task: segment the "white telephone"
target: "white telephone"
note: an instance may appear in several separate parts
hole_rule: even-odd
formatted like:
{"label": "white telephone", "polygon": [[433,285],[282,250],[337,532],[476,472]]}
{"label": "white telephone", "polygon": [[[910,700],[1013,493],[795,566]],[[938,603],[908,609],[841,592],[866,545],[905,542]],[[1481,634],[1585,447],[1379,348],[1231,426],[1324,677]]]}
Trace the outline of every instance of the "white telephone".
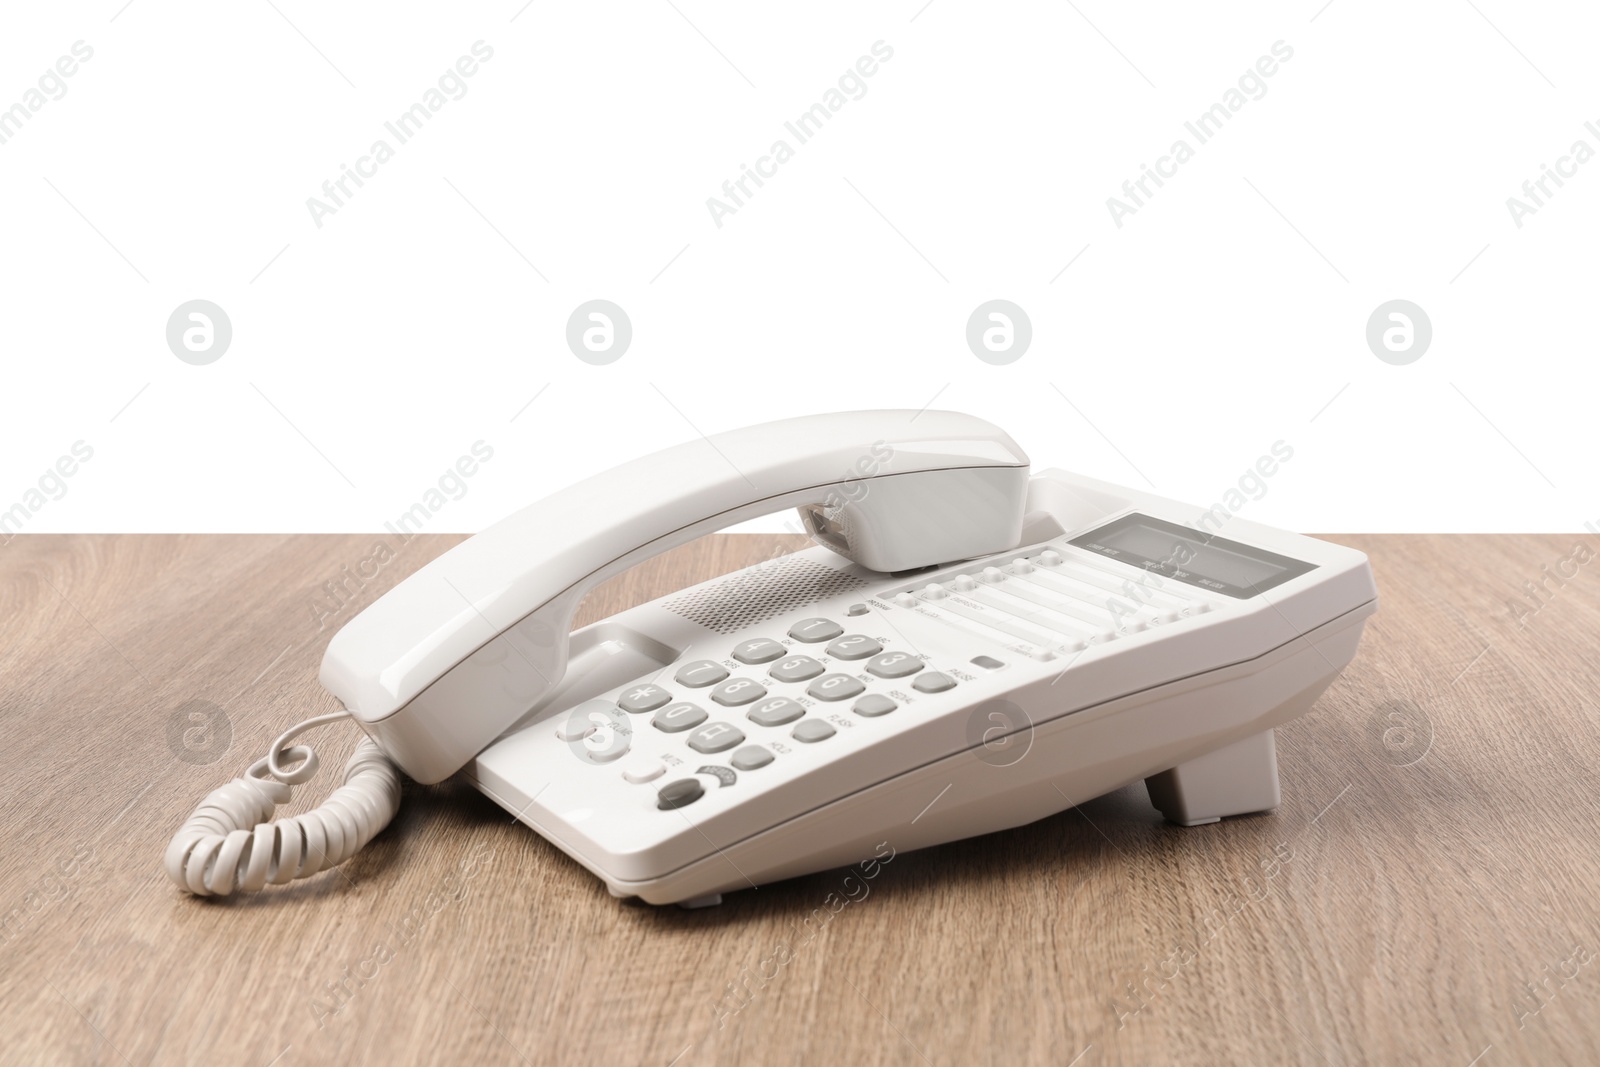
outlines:
{"label": "white telephone", "polygon": [[[245,775],[211,794],[171,843],[165,867],[178,884],[196,894],[224,894],[312,875],[351,856],[394,815],[401,771],[426,784],[458,772],[601,879],[615,896],[691,906],[720,902],[722,892],[864,860],[885,840],[899,852],[1031,822],[1140,779],[1166,817],[1189,827],[1279,804],[1273,728],[1305,712],[1353,657],[1377,593],[1363,553],[1054,469],[1030,476],[1027,456],[995,425],[957,412],[880,410],[804,417],[719,434],[625,464],[531,505],[423,566],[347,624],[328,644],[320,679],[348,710],[296,725]],[[818,546],[694,586],[569,633],[576,605],[601,580],[716,529],[792,506]],[[316,764],[294,735],[348,714],[368,733],[324,806],[294,819],[264,822]]]}

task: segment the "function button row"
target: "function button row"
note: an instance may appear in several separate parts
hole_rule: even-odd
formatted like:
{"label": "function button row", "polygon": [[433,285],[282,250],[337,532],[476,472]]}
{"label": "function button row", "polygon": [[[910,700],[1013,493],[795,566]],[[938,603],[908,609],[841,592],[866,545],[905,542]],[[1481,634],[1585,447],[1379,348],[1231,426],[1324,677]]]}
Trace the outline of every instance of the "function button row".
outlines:
{"label": "function button row", "polygon": [[750,771],[767,765],[773,762],[774,756],[771,750],[761,745],[747,745],[736,750],[730,757],[730,762],[734,768],[740,771]]}
{"label": "function button row", "polygon": [[836,732],[834,726],[822,719],[807,719],[796,726],[791,732],[791,736],[794,740],[804,743],[815,743],[834,736]]}
{"label": "function button row", "polygon": [[893,711],[898,706],[894,700],[882,694],[867,694],[856,701],[852,709],[855,713],[864,717],[878,717]]}

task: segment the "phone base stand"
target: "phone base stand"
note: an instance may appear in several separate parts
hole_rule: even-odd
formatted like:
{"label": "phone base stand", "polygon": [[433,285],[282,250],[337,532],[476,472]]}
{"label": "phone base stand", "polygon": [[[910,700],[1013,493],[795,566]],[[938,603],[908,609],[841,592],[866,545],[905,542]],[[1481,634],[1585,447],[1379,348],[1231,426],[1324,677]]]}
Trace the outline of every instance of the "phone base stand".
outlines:
{"label": "phone base stand", "polygon": [[1214,823],[1227,816],[1269,811],[1281,803],[1273,730],[1258,733],[1145,779],[1151,803],[1173,823],[1188,827]]}

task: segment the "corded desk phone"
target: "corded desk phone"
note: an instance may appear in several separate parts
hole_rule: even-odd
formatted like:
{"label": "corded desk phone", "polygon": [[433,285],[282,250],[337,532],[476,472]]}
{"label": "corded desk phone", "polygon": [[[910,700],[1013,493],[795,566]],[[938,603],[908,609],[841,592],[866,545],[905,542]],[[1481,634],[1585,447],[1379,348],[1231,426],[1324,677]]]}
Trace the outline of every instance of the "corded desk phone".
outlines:
{"label": "corded desk phone", "polygon": [[[167,850],[166,871],[192,894],[225,894],[309,876],[347,859],[391,819],[400,799],[398,769],[426,784],[462,771],[474,785],[603,880],[613,895],[697,907],[728,891],[868,859],[884,841],[898,852],[1028,823],[1141,779],[1167,818],[1189,827],[1275,807],[1280,799],[1272,728],[1306,712],[1352,657],[1377,593],[1363,553],[1063,471],[1031,472],[1026,454],[998,427],[959,412],[883,410],[802,417],[719,434],[625,464],[527,507],[426,564],[349,622],[328,644],[320,680],[347,710],[303,722],[275,741],[267,757],[204,801]],[[601,580],[706,533],[792,506],[817,546],[700,583],[569,633],[576,605]],[[368,733],[323,807],[292,819],[265,821],[317,764],[297,733],[349,715]]]}

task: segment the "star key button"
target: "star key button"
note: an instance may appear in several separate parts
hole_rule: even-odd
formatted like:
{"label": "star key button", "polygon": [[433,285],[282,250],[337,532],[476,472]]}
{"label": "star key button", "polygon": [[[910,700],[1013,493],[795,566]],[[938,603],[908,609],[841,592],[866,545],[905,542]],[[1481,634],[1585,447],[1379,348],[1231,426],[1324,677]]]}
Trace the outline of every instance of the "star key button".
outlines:
{"label": "star key button", "polygon": [[635,714],[649,712],[670,702],[672,697],[663,687],[652,684],[643,684],[626,689],[618,696],[617,703],[624,711]]}

